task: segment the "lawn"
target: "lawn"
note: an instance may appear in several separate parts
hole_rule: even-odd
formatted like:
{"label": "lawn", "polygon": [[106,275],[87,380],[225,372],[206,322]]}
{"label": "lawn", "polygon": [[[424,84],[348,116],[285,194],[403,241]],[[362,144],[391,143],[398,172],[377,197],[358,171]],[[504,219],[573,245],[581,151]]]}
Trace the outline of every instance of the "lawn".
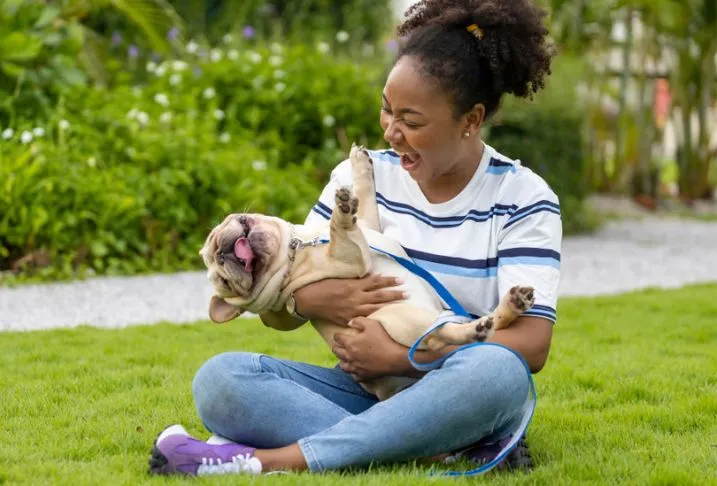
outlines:
{"label": "lawn", "polygon": [[500,484],[717,484],[717,285],[700,285],[673,291],[648,291],[614,297],[561,300],[549,365],[536,377],[539,395],[538,410],[527,436],[538,467],[530,474],[496,473],[477,479],[430,479],[423,470],[411,466],[373,469],[369,473],[207,478],[194,482],[180,478],[151,478],[145,473],[148,452],[157,432],[169,423],[180,422],[200,437],[206,436],[193,410],[190,387],[194,371],[209,356],[227,350],[250,350],[326,364],[332,363],[330,353],[308,327],[288,334],[270,330],[253,321],[243,320],[222,327],[204,322],[188,325],[167,324],[118,330],[80,329],[25,333],[0,333],[0,484],[221,484],[268,483],[282,485],[307,484],[396,485],[481,482]]}

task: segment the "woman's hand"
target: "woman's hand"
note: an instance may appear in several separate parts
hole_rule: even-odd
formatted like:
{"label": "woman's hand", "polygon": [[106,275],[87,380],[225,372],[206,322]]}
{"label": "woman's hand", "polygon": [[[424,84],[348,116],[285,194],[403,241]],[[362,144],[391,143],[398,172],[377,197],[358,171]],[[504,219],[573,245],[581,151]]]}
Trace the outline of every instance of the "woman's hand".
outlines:
{"label": "woman's hand", "polygon": [[351,374],[358,382],[389,375],[402,375],[405,371],[403,366],[407,361],[406,357],[408,349],[395,341],[389,336],[381,324],[375,320],[360,317],[352,320],[349,324],[350,329],[344,332],[335,333],[332,351],[340,360],[339,365],[341,369]]}
{"label": "woman's hand", "polygon": [[406,298],[405,292],[390,288],[403,284],[400,279],[378,275],[369,275],[360,279],[328,279],[304,286],[295,292],[296,310],[299,314],[309,319],[322,319],[346,326],[350,320],[356,317],[366,317],[388,303],[402,300]]}

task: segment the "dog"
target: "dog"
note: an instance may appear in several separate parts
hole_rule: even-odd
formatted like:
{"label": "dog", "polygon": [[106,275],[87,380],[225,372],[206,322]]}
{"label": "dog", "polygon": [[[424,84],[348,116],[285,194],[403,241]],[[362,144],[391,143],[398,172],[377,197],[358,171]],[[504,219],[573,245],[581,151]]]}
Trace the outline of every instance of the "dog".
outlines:
{"label": "dog", "polygon": [[[306,285],[328,278],[360,278],[371,272],[402,278],[402,289],[409,295],[406,300],[389,303],[367,317],[379,321],[394,340],[407,347],[412,346],[446,310],[432,286],[387,255],[371,250],[369,245],[410,260],[401,246],[393,240],[381,234],[375,192],[372,162],[366,150],[354,145],[350,153],[353,187],[342,187],[335,192],[335,209],[327,225],[315,226],[295,225],[276,217],[257,214],[232,214],[211,231],[200,253],[208,271],[207,275],[215,290],[209,306],[210,319],[218,323],[230,321],[246,310],[258,314],[268,311],[281,312],[294,291]],[[505,295],[492,313],[468,323],[449,323],[429,334],[422,342],[418,349],[439,350],[448,345],[462,345],[486,340],[497,330],[509,326],[512,321],[534,304],[533,287],[515,286]],[[383,401],[416,380],[404,377],[385,377],[359,383]],[[330,322],[317,320],[311,323],[330,347],[336,331],[351,332],[349,328]],[[295,329],[305,322],[297,319],[294,326],[283,330]],[[328,244],[321,244],[319,239],[329,234]]]}

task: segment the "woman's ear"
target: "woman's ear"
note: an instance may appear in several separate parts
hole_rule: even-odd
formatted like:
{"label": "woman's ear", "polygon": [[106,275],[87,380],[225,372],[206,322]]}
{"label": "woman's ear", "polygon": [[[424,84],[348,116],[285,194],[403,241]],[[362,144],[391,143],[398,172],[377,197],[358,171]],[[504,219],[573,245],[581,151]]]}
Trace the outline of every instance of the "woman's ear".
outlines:
{"label": "woman's ear", "polygon": [[478,103],[467,113],[466,118],[466,123],[465,132],[470,134],[471,136],[477,134],[480,130],[483,124],[485,117],[485,107],[482,103]]}

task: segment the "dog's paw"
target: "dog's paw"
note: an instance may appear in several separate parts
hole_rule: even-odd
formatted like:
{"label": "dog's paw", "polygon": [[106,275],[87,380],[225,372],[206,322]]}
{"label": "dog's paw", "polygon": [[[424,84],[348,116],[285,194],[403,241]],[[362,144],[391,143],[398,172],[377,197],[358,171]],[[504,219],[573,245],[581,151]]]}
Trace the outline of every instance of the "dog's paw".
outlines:
{"label": "dog's paw", "polygon": [[534,302],[534,288],[532,287],[515,286],[510,289],[508,303],[517,314],[521,314],[533,306]]}
{"label": "dog's paw", "polygon": [[475,338],[474,338],[476,342],[482,342],[488,339],[492,335],[494,330],[494,326],[493,317],[485,316],[476,321],[475,326]]}
{"label": "dog's paw", "polygon": [[344,226],[349,226],[355,224],[357,219],[356,214],[358,210],[359,199],[355,197],[352,191],[349,187],[342,187],[337,189],[335,195],[335,214],[338,222],[339,222]]}

